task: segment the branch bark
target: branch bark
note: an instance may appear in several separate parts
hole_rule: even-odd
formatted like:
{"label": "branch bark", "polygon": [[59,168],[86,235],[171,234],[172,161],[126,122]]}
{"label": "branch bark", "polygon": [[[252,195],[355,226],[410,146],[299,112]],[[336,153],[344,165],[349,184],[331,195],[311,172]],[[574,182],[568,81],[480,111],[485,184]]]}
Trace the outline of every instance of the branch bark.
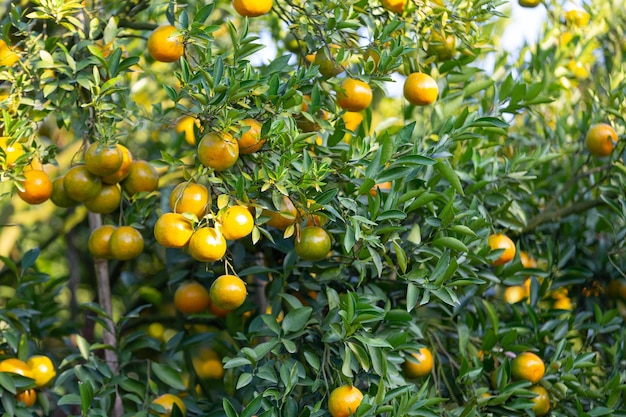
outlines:
{"label": "branch bark", "polygon": [[530,219],[528,223],[524,229],[522,229],[521,233],[526,233],[535,229],[542,224],[553,221],[572,214],[584,212],[592,208],[606,204],[603,200],[598,198],[598,199],[584,201],[571,204],[553,211],[544,211]]}

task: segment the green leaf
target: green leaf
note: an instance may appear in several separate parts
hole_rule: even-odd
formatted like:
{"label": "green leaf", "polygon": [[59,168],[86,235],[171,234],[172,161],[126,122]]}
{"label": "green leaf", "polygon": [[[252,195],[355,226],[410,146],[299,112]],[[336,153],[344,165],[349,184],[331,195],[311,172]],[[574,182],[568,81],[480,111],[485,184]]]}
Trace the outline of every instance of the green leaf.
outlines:
{"label": "green leaf", "polygon": [[223,398],[223,407],[225,414],[226,412],[227,417],[238,417],[238,415],[235,410],[233,406],[227,398]]}
{"label": "green leaf", "polygon": [[92,404],[94,397],[94,391],[93,387],[89,381],[85,381],[83,382],[79,382],[79,389],[81,400],[81,410],[84,415],[88,414],[88,412]]}
{"label": "green leaf", "polygon": [[258,396],[248,403],[248,404],[242,412],[240,417],[251,417],[257,413],[261,406],[263,401],[263,397],[262,395],[258,395]]}
{"label": "green leaf", "polygon": [[452,237],[442,237],[435,239],[431,244],[436,247],[443,247],[451,249],[460,252],[468,252],[468,248],[464,243],[457,239]]}
{"label": "green leaf", "polygon": [[450,184],[457,192],[463,196],[465,195],[459,177],[449,164],[444,160],[439,160],[434,166]]}
{"label": "green leaf", "polygon": [[180,372],[166,365],[160,364],[152,361],[151,366],[153,371],[156,377],[164,383],[174,389],[180,390],[182,391],[188,389],[185,385],[182,380]]}
{"label": "green leaf", "polygon": [[27,270],[33,266],[38,258],[40,253],[40,249],[37,247],[35,247],[24,254],[21,262],[22,274],[26,274]]}

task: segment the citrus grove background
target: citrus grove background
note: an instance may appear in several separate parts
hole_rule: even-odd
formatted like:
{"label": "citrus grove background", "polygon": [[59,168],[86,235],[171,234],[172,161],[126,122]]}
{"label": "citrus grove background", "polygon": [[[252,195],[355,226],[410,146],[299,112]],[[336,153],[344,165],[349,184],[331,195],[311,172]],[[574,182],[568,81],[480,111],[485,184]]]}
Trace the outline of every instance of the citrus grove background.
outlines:
{"label": "citrus grove background", "polygon": [[207,2],[42,0],[5,2],[0,10],[0,407],[6,416],[411,416],[626,416],[625,169],[624,165],[626,14],[621,0],[592,0],[578,5],[561,1],[519,0],[519,4],[546,18],[537,40],[512,55],[499,45],[513,5],[510,1],[472,0],[351,1],[245,0]]}

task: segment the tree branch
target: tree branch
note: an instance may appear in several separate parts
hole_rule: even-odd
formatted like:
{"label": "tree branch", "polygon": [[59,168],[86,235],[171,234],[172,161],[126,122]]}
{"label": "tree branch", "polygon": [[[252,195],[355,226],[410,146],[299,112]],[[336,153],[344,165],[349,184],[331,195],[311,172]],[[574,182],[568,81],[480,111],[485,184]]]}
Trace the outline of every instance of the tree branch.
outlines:
{"label": "tree branch", "polygon": [[592,208],[606,204],[603,200],[598,198],[598,199],[577,202],[553,211],[544,211],[530,219],[525,228],[520,233],[526,233],[535,229],[542,224],[553,221],[572,214],[584,212]]}

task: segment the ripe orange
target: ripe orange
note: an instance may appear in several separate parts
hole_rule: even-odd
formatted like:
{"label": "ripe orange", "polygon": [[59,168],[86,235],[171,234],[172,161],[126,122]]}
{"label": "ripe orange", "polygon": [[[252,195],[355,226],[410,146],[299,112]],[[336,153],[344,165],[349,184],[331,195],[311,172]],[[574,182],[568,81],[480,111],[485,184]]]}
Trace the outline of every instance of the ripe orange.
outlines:
{"label": "ripe orange", "polygon": [[102,225],[91,232],[88,242],[88,249],[94,258],[107,259],[111,258],[110,242],[111,236],[116,229],[116,227],[111,225]]}
{"label": "ripe orange", "polygon": [[350,78],[348,78],[341,84],[341,89],[337,94],[337,102],[340,107],[351,112],[358,112],[367,108],[371,103],[373,96],[371,88],[368,84],[362,81]]}
{"label": "ripe orange", "polygon": [[144,240],[140,232],[136,229],[130,226],[121,226],[112,232],[110,239],[110,249],[112,258],[119,260],[130,260],[136,258],[142,253],[144,246]]}
{"label": "ripe orange", "polygon": [[101,178],[88,171],[85,165],[78,165],[69,169],[64,176],[63,183],[63,187],[67,195],[70,198],[78,202],[84,202],[97,196],[102,186]]}
{"label": "ripe orange", "polygon": [[30,170],[23,173],[25,179],[22,184],[23,190],[18,189],[17,192],[20,198],[27,203],[32,205],[36,204],[40,204],[48,200],[51,196],[53,187],[52,182],[44,171],[40,170]]}
{"label": "ripe orange", "polygon": [[243,304],[246,298],[247,293],[245,283],[238,277],[234,275],[221,275],[211,284],[210,293],[211,303],[216,306],[225,310],[234,310]]}
{"label": "ripe orange", "polygon": [[537,261],[530,255],[526,252],[524,251],[520,251],[520,260],[524,268],[536,268],[537,266]]}
{"label": "ripe orange", "polygon": [[162,246],[169,248],[183,248],[188,244],[194,232],[191,221],[186,218],[181,214],[177,213],[163,213],[157,220],[154,227],[154,235],[157,242]]}
{"label": "ripe orange", "polygon": [[218,380],[223,378],[225,372],[219,356],[215,351],[208,349],[204,349],[199,355],[193,357],[192,361],[194,369],[198,377],[202,379],[209,379]]}
{"label": "ripe orange", "polygon": [[581,27],[589,25],[590,16],[587,12],[581,9],[572,9],[564,13],[564,17],[567,23],[574,26]]}
{"label": "ripe orange", "polygon": [[103,184],[98,194],[93,198],[84,202],[86,208],[91,212],[105,214],[112,213],[120,207],[122,196],[121,190],[118,184]]}
{"label": "ripe orange", "polygon": [[152,401],[152,405],[160,405],[166,411],[157,413],[160,417],[170,417],[175,406],[181,411],[181,415],[185,416],[186,412],[186,408],[182,400],[178,396],[171,394],[167,393],[158,397]]}
{"label": "ripe orange", "polygon": [[19,62],[19,57],[17,53],[12,50],[6,43],[5,41],[0,39],[0,67],[4,66],[9,67],[13,66],[18,60]]}
{"label": "ripe orange", "polygon": [[194,117],[190,116],[185,116],[178,120],[176,127],[176,133],[183,133],[184,131],[184,136],[187,143],[192,146],[196,144],[196,138],[194,128],[195,124],[196,126],[197,121]]}
{"label": "ripe orange", "polygon": [[262,214],[269,217],[269,219],[266,223],[266,225],[280,229],[280,230],[284,230],[291,225],[295,223],[298,213],[296,208],[290,198],[282,195],[281,204],[278,211],[269,210],[263,209]]}
{"label": "ripe orange", "polygon": [[15,397],[17,401],[17,402],[21,402],[25,404],[27,407],[31,407],[35,405],[37,398],[37,394],[35,389],[28,389],[30,390],[21,391],[17,393]]}
{"label": "ripe orange", "polygon": [[213,262],[219,260],[225,255],[227,246],[224,236],[214,228],[210,227],[204,227],[196,230],[192,235],[189,241],[188,250],[189,254],[196,260],[202,262]]}
{"label": "ripe orange", "polygon": [[568,297],[561,297],[563,298],[556,299],[553,304],[553,309],[562,310],[566,310],[570,311],[573,309],[573,305],[571,299]]}
{"label": "ripe orange", "polygon": [[124,146],[120,144],[116,144],[117,148],[122,152],[122,163],[118,170],[113,174],[102,177],[102,182],[108,184],[114,184],[118,183],[122,181],[129,175],[131,166],[133,161],[132,155],[128,149]]}
{"label": "ripe orange", "polygon": [[295,250],[299,257],[305,260],[312,261],[316,261],[321,260],[327,257],[331,247],[331,242],[330,235],[322,228],[318,226],[307,226],[302,229],[299,238],[297,237],[295,241]]}
{"label": "ripe orange", "polygon": [[347,111],[342,116],[346,129],[355,132],[359,126],[362,122],[364,118],[363,114],[359,112],[355,112]]}
{"label": "ripe orange", "polygon": [[50,196],[50,200],[57,206],[63,208],[67,208],[75,206],[79,203],[74,200],[69,196],[65,190],[64,183],[64,176],[61,176],[52,181],[52,192]]}
{"label": "ripe orange", "polygon": [[9,137],[0,137],[0,147],[4,152],[4,163],[7,168],[11,168],[15,163],[18,158],[24,154],[23,146],[20,143],[16,142],[9,146]]}
{"label": "ripe orange", "polygon": [[586,145],[590,153],[595,156],[602,157],[609,156],[612,152],[618,139],[617,133],[615,131],[610,125],[603,123],[592,125],[586,135]]}
{"label": "ripe orange", "polygon": [[517,380],[526,380],[534,384],[539,383],[545,372],[545,365],[542,359],[532,352],[524,352],[517,355],[511,363],[511,376]]}
{"label": "ripe orange", "polygon": [[178,60],[184,53],[184,41],[182,35],[172,35],[177,29],[171,25],[164,25],[155,29],[148,38],[147,47],[149,53],[155,60],[163,62],[173,62]]}
{"label": "ripe orange", "polygon": [[174,297],[174,304],[179,311],[184,314],[194,314],[203,312],[208,309],[210,297],[209,296],[209,291],[203,286],[197,282],[189,282],[181,285],[176,291]]}
{"label": "ripe orange", "polygon": [[537,417],[541,417],[545,415],[549,412],[550,408],[550,400],[549,395],[546,389],[539,385],[534,385],[528,389],[537,395],[530,400],[534,403],[532,410]]}
{"label": "ripe orange", "polygon": [[428,105],[436,101],[439,93],[437,83],[430,75],[418,72],[410,74],[405,81],[403,89],[404,96],[411,104],[421,106]]}
{"label": "ripe orange", "polygon": [[313,63],[319,67],[319,72],[326,78],[330,78],[334,76],[338,75],[344,72],[344,68],[342,64],[338,63],[334,57],[340,49],[337,45],[328,45],[327,47],[323,47],[315,53]]}
{"label": "ripe orange", "polygon": [[414,379],[426,376],[432,371],[434,362],[432,354],[428,348],[423,347],[416,353],[412,353],[405,361],[402,367],[407,378]]}
{"label": "ripe orange", "polygon": [[50,384],[56,376],[56,370],[53,363],[50,358],[44,355],[36,355],[31,357],[27,360],[27,364],[31,369],[33,373],[36,384],[38,388],[42,388]]}
{"label": "ripe orange", "polygon": [[505,301],[510,304],[514,304],[519,302],[523,300],[527,297],[527,293],[524,286],[512,286],[506,288],[503,295]]}
{"label": "ripe orange", "polygon": [[524,7],[531,8],[537,7],[540,3],[540,0],[519,0],[518,2],[520,6]]}
{"label": "ripe orange", "polygon": [[170,209],[176,213],[183,213],[187,212],[195,215],[199,219],[205,216],[208,202],[209,194],[207,187],[200,184],[189,182],[184,182],[179,184],[175,187],[170,195],[169,202]]}
{"label": "ripe orange", "polygon": [[505,235],[501,234],[491,234],[488,239],[488,243],[492,251],[500,249],[504,249],[503,253],[501,254],[499,258],[492,262],[492,265],[498,266],[510,262],[514,257],[516,252],[516,248],[514,242],[509,238]]}
{"label": "ripe orange", "polygon": [[158,189],[159,174],[155,168],[149,163],[143,160],[132,161],[129,173],[125,180],[122,183],[122,187],[130,197],[140,192],[152,192]]}
{"label": "ripe orange", "polygon": [[381,0],[381,3],[383,7],[387,10],[388,10],[397,14],[402,14],[406,6],[407,0]]}
{"label": "ripe orange", "polygon": [[237,141],[228,133],[219,134],[212,132],[203,137],[198,146],[198,158],[203,165],[216,171],[223,171],[233,166],[239,158],[239,146]]}
{"label": "ripe orange", "polygon": [[108,146],[95,142],[90,145],[85,153],[85,166],[89,171],[95,175],[102,177],[114,174],[122,165],[124,156],[121,149],[116,146]]}
{"label": "ripe orange", "polygon": [[251,233],[254,227],[254,220],[249,210],[246,207],[235,205],[228,208],[224,214],[222,215],[220,220],[222,227],[221,231],[225,239],[230,240],[235,240],[243,238]]}
{"label": "ripe orange", "polygon": [[244,17],[257,17],[263,15],[267,13],[271,10],[272,6],[272,0],[233,0],[233,6],[237,12],[239,14]]}
{"label": "ripe orange", "polygon": [[34,379],[34,374],[32,370],[28,364],[16,358],[8,358],[0,361],[0,373],[11,373],[20,375],[29,378]]}
{"label": "ripe orange", "polygon": [[263,145],[266,141],[265,139],[261,139],[261,134],[262,124],[254,119],[245,119],[241,122],[250,128],[242,134],[239,140],[239,154],[250,154],[258,151]]}
{"label": "ripe orange", "polygon": [[328,400],[328,410],[332,417],[348,417],[356,414],[357,409],[361,403],[363,396],[362,392],[356,387],[348,385],[344,385],[334,389],[331,393]]}

